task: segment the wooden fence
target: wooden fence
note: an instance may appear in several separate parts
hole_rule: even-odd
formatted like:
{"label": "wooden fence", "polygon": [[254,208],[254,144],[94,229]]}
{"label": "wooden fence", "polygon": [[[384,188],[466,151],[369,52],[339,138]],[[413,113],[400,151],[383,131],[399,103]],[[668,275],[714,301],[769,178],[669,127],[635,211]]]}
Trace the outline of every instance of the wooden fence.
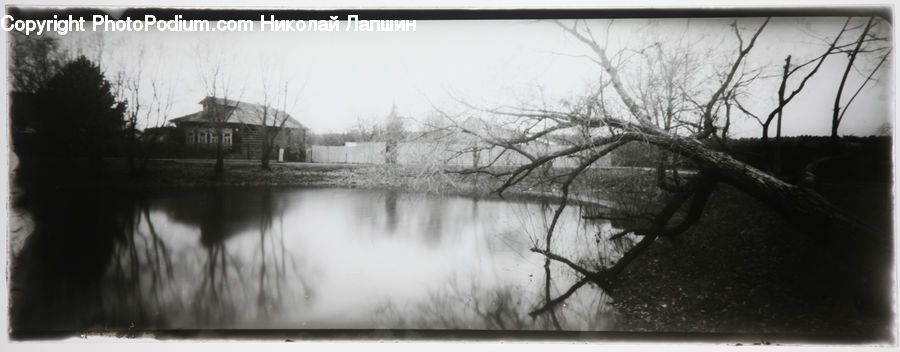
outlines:
{"label": "wooden fence", "polygon": [[386,147],[385,143],[378,142],[372,143],[358,143],[354,145],[346,146],[312,146],[309,161],[316,163],[349,163],[372,164],[382,164],[386,163],[385,151]]}

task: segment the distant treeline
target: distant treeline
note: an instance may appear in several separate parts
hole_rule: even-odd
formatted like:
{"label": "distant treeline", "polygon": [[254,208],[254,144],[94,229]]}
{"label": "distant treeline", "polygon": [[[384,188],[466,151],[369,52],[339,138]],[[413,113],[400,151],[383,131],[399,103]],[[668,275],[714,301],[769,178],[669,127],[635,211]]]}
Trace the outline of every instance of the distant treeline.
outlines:
{"label": "distant treeline", "polygon": [[[772,139],[765,143],[759,138],[743,138],[729,140],[725,146],[713,145],[716,149],[727,153],[737,159],[758,168],[769,171],[778,170],[778,174],[787,177],[797,177],[811,162],[820,161],[815,170],[816,174],[821,177],[867,181],[891,181],[892,141],[891,136],[843,136],[836,145],[829,136],[803,136],[782,137],[780,143]],[[612,160],[612,166],[633,167],[657,167],[661,152],[653,145],[638,143],[632,143],[614,152]],[[668,155],[668,164],[688,169],[692,168],[690,161],[680,157]]]}

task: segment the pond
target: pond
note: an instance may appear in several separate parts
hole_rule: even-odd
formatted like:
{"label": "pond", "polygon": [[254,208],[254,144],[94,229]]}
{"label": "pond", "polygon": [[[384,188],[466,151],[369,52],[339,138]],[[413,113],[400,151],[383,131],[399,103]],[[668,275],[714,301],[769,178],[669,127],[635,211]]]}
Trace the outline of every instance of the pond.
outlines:
{"label": "pond", "polygon": [[[539,200],[520,201],[339,188],[224,188],[155,192],[76,192],[52,195],[47,202],[34,202],[28,210],[36,226],[13,262],[11,288],[11,326],[15,331],[167,329],[464,329],[614,330],[617,318],[609,297],[595,286],[583,287],[550,313],[531,318],[528,313],[564,292],[579,279],[571,269],[555,262],[545,271],[545,258],[529,249],[544,244],[547,228],[557,204]],[[614,257],[619,250],[595,236],[615,230],[605,221],[583,220],[578,206],[569,206],[562,214],[552,241],[554,251],[572,258]]]}

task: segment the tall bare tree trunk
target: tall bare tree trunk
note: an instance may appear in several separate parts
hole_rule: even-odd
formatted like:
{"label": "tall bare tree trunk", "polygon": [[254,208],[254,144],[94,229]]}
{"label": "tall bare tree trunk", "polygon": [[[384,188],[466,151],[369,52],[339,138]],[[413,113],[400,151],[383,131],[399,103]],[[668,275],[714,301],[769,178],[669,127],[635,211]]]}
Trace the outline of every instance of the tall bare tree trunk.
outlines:
{"label": "tall bare tree trunk", "polygon": [[224,173],[225,169],[224,168],[223,143],[222,138],[221,128],[217,128],[215,133],[220,134],[217,136],[216,151],[216,162],[214,172],[216,175],[220,175]]}
{"label": "tall bare tree trunk", "polygon": [[841,109],[840,104],[842,93],[850,71],[864,41],[866,36],[874,21],[874,17],[870,17],[859,38],[854,49],[849,54],[849,58],[848,63],[845,69],[834,101],[831,134],[832,141],[837,141],[839,137],[838,134],[838,130],[841,120]]}
{"label": "tall bare tree trunk", "polygon": [[776,175],[781,173],[782,169],[781,140],[782,128],[782,124],[784,108],[786,104],[785,99],[785,95],[786,83],[788,79],[791,62],[791,57],[789,54],[785,60],[785,64],[783,68],[783,74],[781,83],[778,92],[778,98],[779,106],[776,125],[776,134],[773,158],[773,171]]}
{"label": "tall bare tree trunk", "polygon": [[137,172],[135,161],[137,151],[136,140],[136,131],[135,118],[130,121],[131,126],[128,129],[128,137],[127,158],[129,173],[131,175],[135,175]]}
{"label": "tall bare tree trunk", "polygon": [[266,126],[261,127],[263,132],[262,137],[261,168],[264,170],[270,170],[270,161],[271,147],[269,141],[269,132]]}

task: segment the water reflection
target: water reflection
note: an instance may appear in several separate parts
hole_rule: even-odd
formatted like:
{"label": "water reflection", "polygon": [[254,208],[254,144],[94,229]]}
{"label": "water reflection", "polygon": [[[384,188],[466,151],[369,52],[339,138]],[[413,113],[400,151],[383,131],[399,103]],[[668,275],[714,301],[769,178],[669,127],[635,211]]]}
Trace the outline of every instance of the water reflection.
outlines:
{"label": "water reflection", "polygon": [[[60,194],[55,197],[54,206],[34,207],[30,212],[35,224],[34,230],[13,263],[15,281],[10,284],[10,297],[15,300],[11,308],[11,326],[26,329],[55,330],[73,325],[86,326],[102,321],[99,317],[103,315],[102,296],[104,291],[101,287],[106,269],[111,265],[114,250],[128,239],[124,235],[131,219],[127,205],[108,201],[101,195]],[[96,216],[95,211],[106,213],[112,216]],[[45,317],[56,315],[59,319],[49,320]],[[36,205],[38,200],[31,200]]]}
{"label": "water reflection", "polygon": [[[33,216],[36,228],[13,263],[11,326],[18,331],[47,330],[197,328],[373,328],[546,329],[604,330],[615,328],[615,313],[609,306],[607,296],[599,289],[580,289],[550,313],[530,317],[528,313],[563,293],[581,280],[570,271],[528,250],[541,244],[556,206],[545,202],[516,202],[460,197],[441,197],[396,192],[338,189],[243,188],[190,190],[162,194],[74,192],[45,195],[44,201],[32,201],[24,207]],[[615,250],[596,240],[597,230],[610,229],[610,224],[581,220],[577,206],[565,210],[552,240],[553,249],[576,258],[596,258],[598,252]]]}

